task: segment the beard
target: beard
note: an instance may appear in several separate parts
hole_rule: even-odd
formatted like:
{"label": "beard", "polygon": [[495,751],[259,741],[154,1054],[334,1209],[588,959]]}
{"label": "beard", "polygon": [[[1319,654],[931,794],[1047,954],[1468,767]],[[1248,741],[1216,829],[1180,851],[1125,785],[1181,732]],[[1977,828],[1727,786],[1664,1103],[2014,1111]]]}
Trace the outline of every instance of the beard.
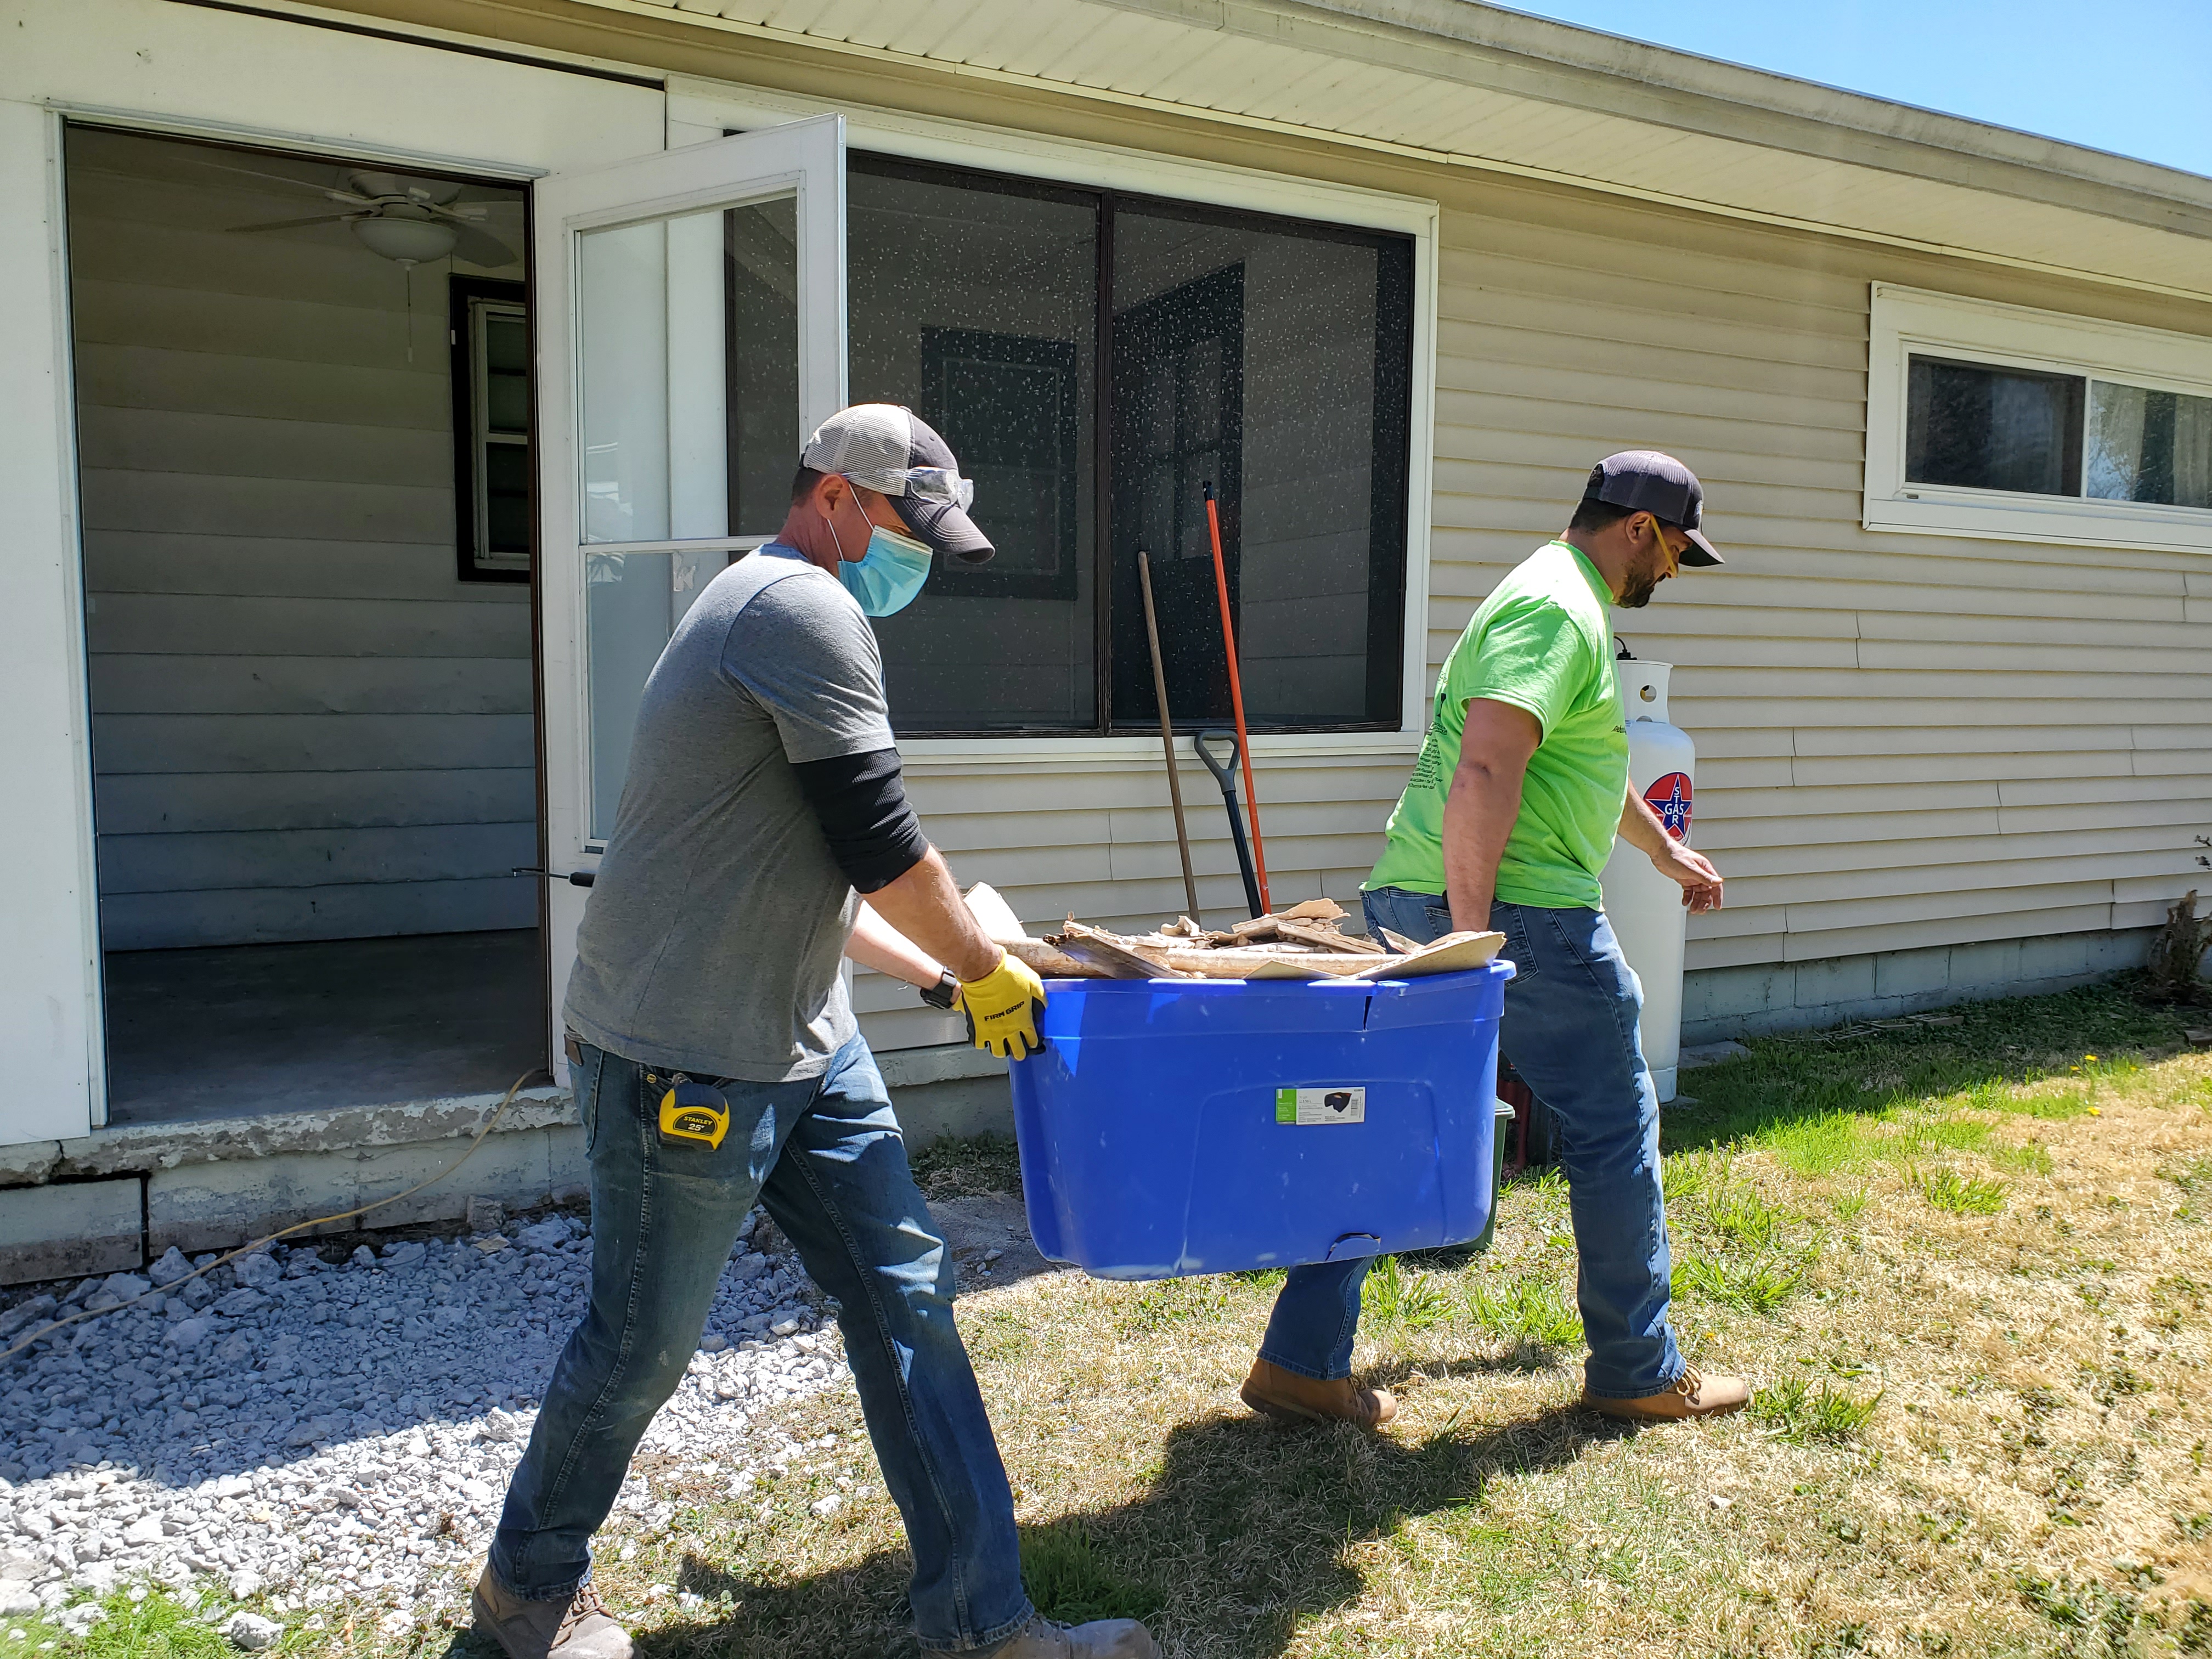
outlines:
{"label": "beard", "polygon": [[1630,578],[1628,586],[1616,602],[1620,608],[1635,610],[1645,607],[1656,592],[1659,580],[1656,574],[1639,574]]}
{"label": "beard", "polygon": [[1627,573],[1624,590],[1615,603],[1621,608],[1633,610],[1644,608],[1650,601],[1665,574],[1658,556],[1650,556]]}

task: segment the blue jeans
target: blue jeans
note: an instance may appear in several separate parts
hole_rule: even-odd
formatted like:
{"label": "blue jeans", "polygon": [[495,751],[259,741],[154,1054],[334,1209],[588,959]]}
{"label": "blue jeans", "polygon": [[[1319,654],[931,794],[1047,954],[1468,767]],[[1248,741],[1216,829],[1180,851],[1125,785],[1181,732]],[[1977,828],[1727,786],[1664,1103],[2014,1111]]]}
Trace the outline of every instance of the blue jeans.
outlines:
{"label": "blue jeans", "polygon": [[590,1573],[589,1539],[608,1515],[640,1439],[693,1356],[738,1228],[757,1198],[794,1244],[815,1283],[838,1300],[846,1352],[886,1486],[902,1513],[915,1561],[910,1601],[922,1646],[956,1651],[1001,1641],[1033,1617],[1021,1581],[1011,1492],[953,1314],[954,1266],[910,1172],[902,1137],[878,1071],[864,1041],[855,1036],[819,1078],[779,1084],[720,1081],[732,1121],[720,1147],[662,1139],[645,1066],[585,1044],[571,1076],[589,1146],[593,1246],[590,1307],[561,1354],[489,1554],[492,1572],[518,1596],[565,1600]]}
{"label": "blue jeans", "polygon": [[[1602,912],[1579,908],[1547,908],[1497,902],[1488,925],[1507,936],[1502,952],[1519,970],[1505,991],[1500,1048],[1557,1119],[1579,1260],[1578,1302],[1590,1351],[1585,1370],[1589,1393],[1607,1398],[1638,1398],[1665,1390],[1685,1369],[1668,1323],[1670,1262],[1660,1176],[1658,1103],[1639,1046],[1640,988]],[[1297,1374],[1326,1380],[1347,1376],[1369,1258],[1292,1268],[1275,1304],[1260,1357]],[[1453,930],[1448,905],[1442,896],[1386,887],[1363,895],[1366,922],[1425,943]]]}

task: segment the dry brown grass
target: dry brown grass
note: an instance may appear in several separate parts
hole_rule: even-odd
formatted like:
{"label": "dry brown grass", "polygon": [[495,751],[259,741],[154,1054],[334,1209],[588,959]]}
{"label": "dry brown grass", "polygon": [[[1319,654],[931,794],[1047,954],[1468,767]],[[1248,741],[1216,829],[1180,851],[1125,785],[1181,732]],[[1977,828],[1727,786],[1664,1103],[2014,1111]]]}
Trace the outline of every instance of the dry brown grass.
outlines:
{"label": "dry brown grass", "polygon": [[[1630,1431],[1579,1411],[1564,1190],[1555,1177],[1514,1185],[1492,1255],[1403,1262],[1377,1278],[1355,1364],[1401,1392],[1402,1415],[1386,1432],[1283,1431],[1249,1419],[1234,1400],[1273,1295],[1267,1275],[1120,1285],[1063,1274],[964,1298],[961,1315],[1017,1491],[1034,1594],[1061,1616],[1144,1613],[1171,1656],[2118,1655],[2212,1652],[2212,1056],[2174,1050],[2174,1022],[2105,991],[1976,1011],[1965,1025],[1832,1046],[1776,1041],[1695,1079],[1703,1106],[1668,1119],[1670,1210],[1679,1268],[1678,1328],[1698,1364],[1748,1373],[1762,1389],[1759,1411],[1719,1423]],[[837,1433],[838,1446],[744,1504],[708,1496],[599,1580],[649,1656],[902,1655],[903,1542],[848,1395],[804,1407],[800,1434]],[[807,1505],[842,1475],[863,1494],[824,1522]],[[410,1651],[474,1653],[466,1638],[427,1632]],[[707,1598],[689,1609],[646,1595],[656,1582]],[[984,1155],[939,1167],[988,1170]]]}

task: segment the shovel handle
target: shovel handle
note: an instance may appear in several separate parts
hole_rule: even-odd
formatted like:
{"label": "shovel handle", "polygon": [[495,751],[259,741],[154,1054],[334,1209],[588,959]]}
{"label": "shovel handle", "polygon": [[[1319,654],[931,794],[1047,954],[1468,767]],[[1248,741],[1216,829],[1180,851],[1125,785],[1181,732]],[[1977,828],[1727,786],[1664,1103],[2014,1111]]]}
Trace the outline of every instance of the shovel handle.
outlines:
{"label": "shovel handle", "polygon": [[[1194,738],[1194,744],[1199,757],[1212,774],[1224,795],[1234,799],[1236,770],[1240,759],[1240,748],[1233,732],[1216,730],[1199,732]],[[1225,762],[1217,761],[1207,747],[1208,741],[1221,741],[1228,745],[1228,757]]]}

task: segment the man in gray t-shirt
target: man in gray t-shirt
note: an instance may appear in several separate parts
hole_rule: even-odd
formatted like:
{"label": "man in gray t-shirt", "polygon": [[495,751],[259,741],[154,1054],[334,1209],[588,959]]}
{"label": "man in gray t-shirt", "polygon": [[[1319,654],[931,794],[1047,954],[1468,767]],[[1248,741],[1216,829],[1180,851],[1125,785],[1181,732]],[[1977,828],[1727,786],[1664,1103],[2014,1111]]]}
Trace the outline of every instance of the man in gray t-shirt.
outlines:
{"label": "man in gray t-shirt", "polygon": [[739,1227],[757,1199],[793,1243],[815,1283],[834,1297],[871,1437],[915,1555],[909,1600],[924,1652],[1020,1659],[1158,1659],[1143,1625],[1113,1620],[1069,1629],[1037,1617],[1022,1587],[1010,1489],[951,1312],[953,1265],[911,1176],[898,1125],[839,977],[842,954],[900,973],[963,1012],[976,1043],[1018,1061],[1036,1048],[1042,982],[983,934],[905,799],[870,617],[890,615],[917,594],[937,556],[980,562],[992,550],[964,512],[972,491],[940,437],[903,408],[872,404],[841,411],[809,439],[783,532],[710,582],[672,635],[644,690],[617,817],[585,915],[565,1008],[569,1066],[592,1162],[592,1304],[558,1361],[474,1595],[475,1621],[514,1659],[630,1659],[630,1640],[589,1584],[589,1540],[612,1506],[636,1444],[694,1353]]}
{"label": "man in gray t-shirt", "polygon": [[837,579],[790,547],[771,544],[725,570],[707,586],[676,630],[645,686],[621,805],[580,931],[565,1009],[568,1027],[597,1047],[698,1074],[772,1083],[819,1075],[856,1030],[838,967],[861,900],[834,854],[801,781],[808,765],[893,751],[878,643],[866,617]]}

